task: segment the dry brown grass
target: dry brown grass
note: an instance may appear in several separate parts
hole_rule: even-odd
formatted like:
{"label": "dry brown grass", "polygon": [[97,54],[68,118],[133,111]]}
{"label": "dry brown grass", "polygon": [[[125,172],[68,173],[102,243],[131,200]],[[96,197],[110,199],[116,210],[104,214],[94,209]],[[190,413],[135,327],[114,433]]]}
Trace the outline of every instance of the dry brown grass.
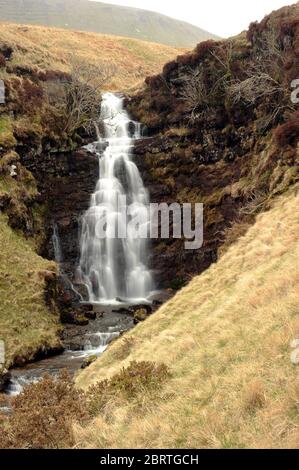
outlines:
{"label": "dry brown grass", "polygon": [[293,190],[278,199],[271,210],[258,216],[255,225],[212,266],[202,275],[196,278],[155,314],[126,335],[130,345],[129,355],[122,355],[123,341],[116,342],[93,364],[77,377],[77,386],[86,388],[99,380],[111,377],[134,360],[163,362],[171,369],[171,377],[149,401],[145,396],[142,408],[135,409],[128,400],[110,404],[109,410],[100,414],[90,425],[83,427],[77,424],[75,430],[77,446],[92,448],[168,448],[185,447],[190,448],[299,447],[299,391],[298,366],[292,365],[290,358],[290,341],[299,337],[299,241],[298,190]]}
{"label": "dry brown grass", "polygon": [[31,26],[0,23],[0,42],[12,46],[15,52],[13,56],[13,64],[36,66],[42,70],[56,70],[69,71],[68,65],[71,56],[75,56],[80,60],[90,64],[100,65],[104,63],[115,64],[117,71],[115,77],[107,85],[108,90],[121,90],[136,86],[148,75],[152,75],[160,71],[166,62],[181,53],[182,49],[164,45],[115,36],[102,35],[94,33],[81,32],[38,26]]}

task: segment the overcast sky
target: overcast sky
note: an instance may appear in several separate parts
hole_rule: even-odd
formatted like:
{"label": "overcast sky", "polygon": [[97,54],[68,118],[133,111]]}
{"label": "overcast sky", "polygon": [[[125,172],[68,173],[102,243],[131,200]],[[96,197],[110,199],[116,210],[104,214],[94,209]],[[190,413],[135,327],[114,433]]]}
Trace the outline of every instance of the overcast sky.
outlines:
{"label": "overcast sky", "polygon": [[295,1],[281,0],[102,0],[106,3],[109,3],[140,8],[155,11],[196,25],[206,30],[221,36],[226,37],[237,34],[248,27],[250,21],[260,20],[268,13],[283,6],[296,3]]}

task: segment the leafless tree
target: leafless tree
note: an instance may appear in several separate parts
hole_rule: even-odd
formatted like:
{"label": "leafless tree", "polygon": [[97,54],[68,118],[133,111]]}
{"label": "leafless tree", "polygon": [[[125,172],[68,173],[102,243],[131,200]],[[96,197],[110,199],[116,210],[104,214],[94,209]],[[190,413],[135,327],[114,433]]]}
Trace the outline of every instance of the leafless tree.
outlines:
{"label": "leafless tree", "polygon": [[93,128],[93,124],[99,114],[100,102],[101,93],[105,84],[116,74],[116,65],[109,63],[91,64],[72,56],[70,60],[70,73],[60,83],[56,83],[52,89],[47,91],[50,104],[56,108],[63,119],[64,127],[63,131],[71,136],[78,128],[83,128],[88,131]]}

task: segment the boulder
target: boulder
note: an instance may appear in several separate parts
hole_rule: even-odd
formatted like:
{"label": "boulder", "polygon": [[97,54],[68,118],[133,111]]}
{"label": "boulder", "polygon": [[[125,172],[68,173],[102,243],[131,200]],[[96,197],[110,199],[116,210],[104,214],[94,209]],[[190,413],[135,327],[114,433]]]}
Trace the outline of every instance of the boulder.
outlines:
{"label": "boulder", "polygon": [[131,306],[128,308],[128,312],[134,315],[135,313],[136,312],[140,310],[145,310],[148,316],[149,315],[152,313],[152,306],[149,304],[140,304]]}
{"label": "boulder", "polygon": [[11,374],[8,370],[4,369],[0,371],[0,392],[5,390],[5,389],[8,385],[10,382],[11,378]]}
{"label": "boulder", "polygon": [[85,326],[89,324],[89,319],[84,315],[75,315],[74,322],[75,325],[80,326]]}
{"label": "boulder", "polygon": [[97,356],[95,355],[91,355],[93,356],[90,356],[84,359],[84,360],[81,366],[81,369],[84,369],[88,367],[94,362],[97,360]]}
{"label": "boulder", "polygon": [[92,311],[86,311],[84,314],[85,317],[90,320],[96,320],[97,314],[96,312]]}
{"label": "boulder", "polygon": [[85,314],[79,313],[70,309],[71,310],[64,310],[61,312],[60,319],[63,324],[68,324],[80,326],[84,326],[88,325],[89,321],[89,320]]}
{"label": "boulder", "polygon": [[144,308],[143,308],[136,310],[134,313],[134,323],[137,324],[146,320],[149,315],[147,310]]}

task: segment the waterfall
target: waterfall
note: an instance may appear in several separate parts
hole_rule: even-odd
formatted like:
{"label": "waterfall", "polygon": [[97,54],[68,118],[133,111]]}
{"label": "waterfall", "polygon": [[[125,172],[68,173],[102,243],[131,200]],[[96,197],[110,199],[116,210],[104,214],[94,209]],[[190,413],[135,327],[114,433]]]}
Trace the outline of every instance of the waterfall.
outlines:
{"label": "waterfall", "polygon": [[[136,232],[130,229],[129,222],[135,217],[141,216],[148,227],[150,219],[149,198],[139,172],[131,157],[134,140],[140,138],[140,124],[133,122],[129,117],[123,106],[123,99],[111,93],[103,94],[100,119],[105,134],[102,139],[98,134],[98,141],[88,146],[89,150],[99,154],[99,177],[95,191],[91,197],[90,206],[82,218],[82,223],[80,247],[81,251],[79,266],[77,272],[78,278],[87,288],[90,302],[109,303],[117,301],[121,299],[127,301],[145,300],[149,295],[152,289],[152,278],[147,266],[147,238],[136,237]],[[98,237],[97,227],[99,223],[105,226],[105,236]],[[112,236],[118,233],[119,228],[127,228],[127,233],[124,238]],[[130,214],[126,214],[128,205],[130,205]],[[126,202],[122,203],[124,195]]]}
{"label": "waterfall", "polygon": [[58,231],[57,224],[54,224],[53,229],[52,241],[53,245],[54,253],[54,258],[58,265],[60,265],[62,262],[62,253],[59,236]]}

